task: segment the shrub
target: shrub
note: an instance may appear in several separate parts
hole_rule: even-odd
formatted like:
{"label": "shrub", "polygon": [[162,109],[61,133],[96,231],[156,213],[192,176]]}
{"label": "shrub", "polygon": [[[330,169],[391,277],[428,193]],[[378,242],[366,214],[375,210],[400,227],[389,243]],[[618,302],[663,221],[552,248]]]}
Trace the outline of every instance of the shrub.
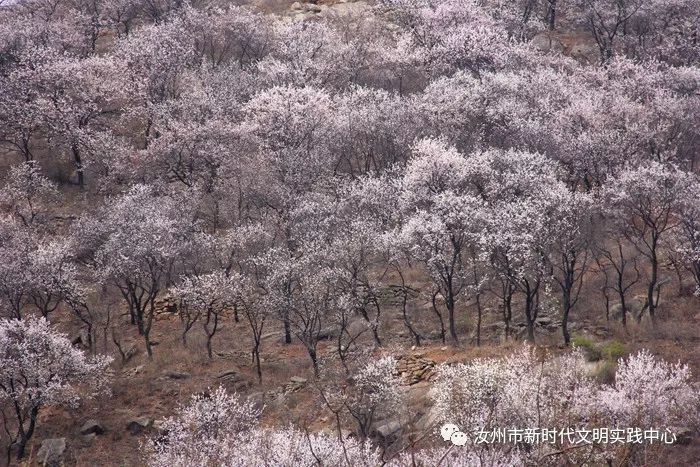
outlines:
{"label": "shrub", "polygon": [[615,375],[617,368],[617,362],[610,360],[603,360],[599,365],[593,372],[593,376],[595,380],[603,384],[613,384],[615,380]]}
{"label": "shrub", "polygon": [[628,353],[626,346],[618,341],[614,340],[601,345],[600,351],[603,357],[614,362],[623,357]]}
{"label": "shrub", "polygon": [[590,337],[582,335],[575,335],[572,339],[572,344],[575,348],[579,348],[583,351],[587,361],[592,362],[600,360],[602,356],[600,351],[597,347],[595,343]]}
{"label": "shrub", "polygon": [[700,393],[693,387],[690,368],[680,363],[672,364],[658,358],[644,350],[619,362],[614,384],[601,390],[599,404],[604,413],[620,426],[638,426],[642,428],[660,426],[696,426],[700,420]]}

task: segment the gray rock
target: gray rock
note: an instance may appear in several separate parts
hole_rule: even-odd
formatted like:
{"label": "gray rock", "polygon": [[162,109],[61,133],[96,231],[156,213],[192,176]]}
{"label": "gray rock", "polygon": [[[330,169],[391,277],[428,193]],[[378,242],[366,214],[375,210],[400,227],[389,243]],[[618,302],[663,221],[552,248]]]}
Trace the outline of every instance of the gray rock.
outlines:
{"label": "gray rock", "polygon": [[187,372],[179,371],[171,371],[165,373],[165,376],[171,379],[179,380],[188,379],[191,377],[191,374]]}
{"label": "gray rock", "polygon": [[143,369],[145,365],[138,365],[138,366],[131,368],[129,368],[122,370],[121,374],[123,378],[127,379],[132,378],[139,374]]}
{"label": "gray rock", "polygon": [[88,435],[92,434],[101,435],[106,431],[104,427],[101,423],[94,419],[90,419],[83,424],[80,430],[80,435]]}
{"label": "gray rock", "polygon": [[438,425],[439,415],[437,411],[431,409],[426,413],[421,416],[415,423],[415,428],[420,432],[426,432],[431,429]]}
{"label": "gray rock", "polygon": [[547,326],[551,324],[552,323],[552,319],[549,317],[540,317],[535,320],[536,324],[540,326]]}
{"label": "gray rock", "polygon": [[[639,319],[641,313],[642,314],[647,315],[647,298],[645,294],[640,294],[625,300],[628,314],[627,319]],[[620,302],[614,302],[610,308],[610,318],[616,320],[621,320],[622,316],[622,307]]]}
{"label": "gray rock", "polygon": [[218,375],[217,379],[221,382],[237,391],[241,392],[246,390],[251,387],[251,383],[244,377],[235,371],[228,371]]}
{"label": "gray rock", "polygon": [[685,427],[671,427],[670,430],[676,437],[675,444],[682,445],[687,445],[691,443],[694,436],[694,433],[692,429]]}
{"label": "gray rock", "polygon": [[43,440],[40,448],[37,453],[37,460],[40,465],[49,466],[60,466],[63,462],[63,458],[66,448],[66,443],[65,438],[52,438]]}
{"label": "gray rock", "polygon": [[240,380],[234,384],[234,390],[238,392],[242,392],[246,390],[251,387],[251,383],[249,381],[245,380]]}
{"label": "gray rock", "polygon": [[425,337],[429,340],[440,340],[441,338],[442,337],[440,332],[438,331],[431,331],[427,333]]}
{"label": "gray rock", "polygon": [[533,47],[543,52],[562,52],[564,49],[562,42],[558,39],[547,33],[540,33],[533,37],[530,43]]}
{"label": "gray rock", "polygon": [[524,339],[527,335],[527,327],[519,327],[514,330],[513,334],[516,339],[520,340]]}
{"label": "gray rock", "polygon": [[127,430],[133,435],[139,434],[153,425],[153,420],[147,417],[138,417],[130,420],[127,424]]}
{"label": "gray rock", "polygon": [[290,378],[289,383],[285,384],[284,391],[287,393],[295,392],[301,389],[306,385],[307,379],[298,376],[294,376]]}
{"label": "gray rock", "polygon": [[588,59],[593,58],[598,56],[599,52],[597,47],[585,44],[576,44],[571,47],[569,54],[573,57],[576,58]]}
{"label": "gray rock", "polygon": [[264,406],[265,398],[265,392],[255,392],[247,396],[248,403],[251,403],[256,410],[262,410]]}
{"label": "gray rock", "polygon": [[265,341],[269,339],[282,339],[284,335],[284,333],[280,331],[277,331],[273,332],[267,333],[261,336],[261,340]]}
{"label": "gray rock", "polygon": [[71,339],[71,343],[75,346],[80,346],[86,348],[90,348],[90,338],[89,334],[86,329],[81,329],[78,334]]}
{"label": "gray rock", "polygon": [[130,361],[139,351],[138,347],[134,344],[129,344],[128,348],[124,351],[123,363],[126,363]]}
{"label": "gray rock", "polygon": [[329,327],[321,329],[318,334],[318,338],[321,339],[331,339],[337,337],[340,333],[340,328],[335,326],[331,326],[333,327]]}
{"label": "gray rock", "polygon": [[352,321],[347,327],[347,331],[352,337],[357,336],[369,331],[371,328],[370,324],[362,318],[359,318]]}
{"label": "gray rock", "polygon": [[374,430],[376,435],[380,437],[384,440],[388,440],[394,437],[399,434],[403,426],[401,422],[397,420],[392,420],[383,423]]}
{"label": "gray rock", "polygon": [[222,373],[217,376],[217,379],[221,380],[222,382],[234,384],[244,380],[242,376],[235,371],[228,371]]}
{"label": "gray rock", "polygon": [[266,400],[270,401],[270,406],[274,409],[278,410],[282,409],[286,407],[287,401],[284,391],[278,392],[271,391],[266,394]]}

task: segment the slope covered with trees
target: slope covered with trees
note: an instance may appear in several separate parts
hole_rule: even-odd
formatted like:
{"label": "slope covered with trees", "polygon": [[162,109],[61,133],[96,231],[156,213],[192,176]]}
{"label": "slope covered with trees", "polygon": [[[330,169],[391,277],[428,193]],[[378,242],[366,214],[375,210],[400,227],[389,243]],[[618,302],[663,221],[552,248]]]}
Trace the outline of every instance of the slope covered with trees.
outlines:
{"label": "slope covered with trees", "polygon": [[[101,436],[120,427],[69,436],[67,464],[98,462],[100,448],[126,463],[160,465],[542,465],[581,464],[653,465],[673,453],[660,444],[636,446],[511,443],[445,445],[438,436],[440,423],[454,423],[471,432],[510,427],[667,429],[690,437],[690,457],[697,447],[700,396],[690,370],[700,363],[698,344],[700,273],[700,5],[698,0],[383,0],[372,2],[255,2],[241,6],[214,0],[0,0],[0,405],[4,427],[0,440],[10,463],[33,455],[35,425],[48,438],[70,421],[100,412],[89,400],[109,385],[126,408],[155,404],[161,423],[129,421],[135,437]],[[418,395],[403,362],[432,357],[417,377],[427,392]],[[89,405],[66,412],[81,394]],[[276,391],[294,373],[304,373],[281,391]],[[315,407],[301,416],[295,404]]]}

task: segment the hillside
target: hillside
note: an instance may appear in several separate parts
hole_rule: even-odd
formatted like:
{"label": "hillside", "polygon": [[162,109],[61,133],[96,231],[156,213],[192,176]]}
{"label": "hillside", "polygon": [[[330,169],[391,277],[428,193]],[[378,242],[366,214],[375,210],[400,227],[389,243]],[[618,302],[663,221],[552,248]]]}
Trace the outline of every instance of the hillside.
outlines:
{"label": "hillside", "polygon": [[421,466],[700,465],[700,118],[699,0],[530,0],[224,1],[210,0],[0,0],[0,410],[0,465],[131,466]]}

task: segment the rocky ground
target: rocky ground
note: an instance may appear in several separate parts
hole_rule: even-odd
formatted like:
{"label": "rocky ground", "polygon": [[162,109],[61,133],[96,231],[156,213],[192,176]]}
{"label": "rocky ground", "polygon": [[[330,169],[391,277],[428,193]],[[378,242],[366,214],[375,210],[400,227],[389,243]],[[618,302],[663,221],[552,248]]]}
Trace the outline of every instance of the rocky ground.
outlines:
{"label": "rocky ground", "polygon": [[[158,342],[153,360],[147,358],[136,335],[130,335],[123,344],[125,360],[114,364],[113,395],[84,403],[78,410],[48,409],[42,412],[26,466],[45,460],[52,466],[59,461],[65,465],[141,465],[139,447],[149,436],[157,436],[161,420],[193,394],[220,385],[243,395],[264,408],[262,424],[275,425],[293,423],[319,430],[334,430],[331,413],[318,406],[312,368],[308,357],[300,344],[284,345],[278,323],[271,322],[264,336],[262,353],[263,381],[258,383],[250,355],[246,329],[243,322],[224,327],[214,340],[215,357],[209,361],[205,353],[203,337],[192,331],[186,348],[181,344],[179,320],[165,311],[156,324],[154,340]],[[438,365],[467,361],[474,358],[505,355],[521,344],[520,338],[504,340],[503,327],[495,313],[488,314],[482,333],[482,345],[477,348],[473,339],[466,339],[458,345],[444,344],[438,339],[428,339],[417,348],[403,325],[403,319],[397,309],[385,314],[380,330],[384,345],[373,354],[393,354],[398,360],[398,369],[410,402],[402,418],[376,421],[372,431],[378,439],[394,440],[398,437],[409,439],[434,428],[434,419],[431,415],[429,393]],[[595,342],[620,341],[628,352],[641,348],[649,348],[667,359],[691,363],[695,374],[700,374],[700,317],[697,297],[682,297],[668,302],[664,308],[666,316],[654,331],[644,320],[639,326],[632,320],[626,333],[616,321],[607,322],[601,312],[577,313],[572,324],[575,335],[588,336]],[[553,315],[539,317],[536,335],[538,345],[550,352],[561,352],[559,318]],[[695,465],[700,455],[700,440],[693,434],[687,434],[686,445],[673,447],[672,454],[679,465]],[[428,310],[414,310],[417,327],[426,333],[434,322],[429,319]],[[335,352],[334,340],[327,340],[320,345],[321,355],[329,356]],[[471,324],[462,321],[460,332],[464,335],[474,334]],[[516,320],[514,327],[516,336],[523,334],[524,324]],[[364,344],[371,347],[372,341],[368,332]],[[74,331],[76,345],[80,345],[80,333]],[[116,350],[107,343],[106,353]]]}

